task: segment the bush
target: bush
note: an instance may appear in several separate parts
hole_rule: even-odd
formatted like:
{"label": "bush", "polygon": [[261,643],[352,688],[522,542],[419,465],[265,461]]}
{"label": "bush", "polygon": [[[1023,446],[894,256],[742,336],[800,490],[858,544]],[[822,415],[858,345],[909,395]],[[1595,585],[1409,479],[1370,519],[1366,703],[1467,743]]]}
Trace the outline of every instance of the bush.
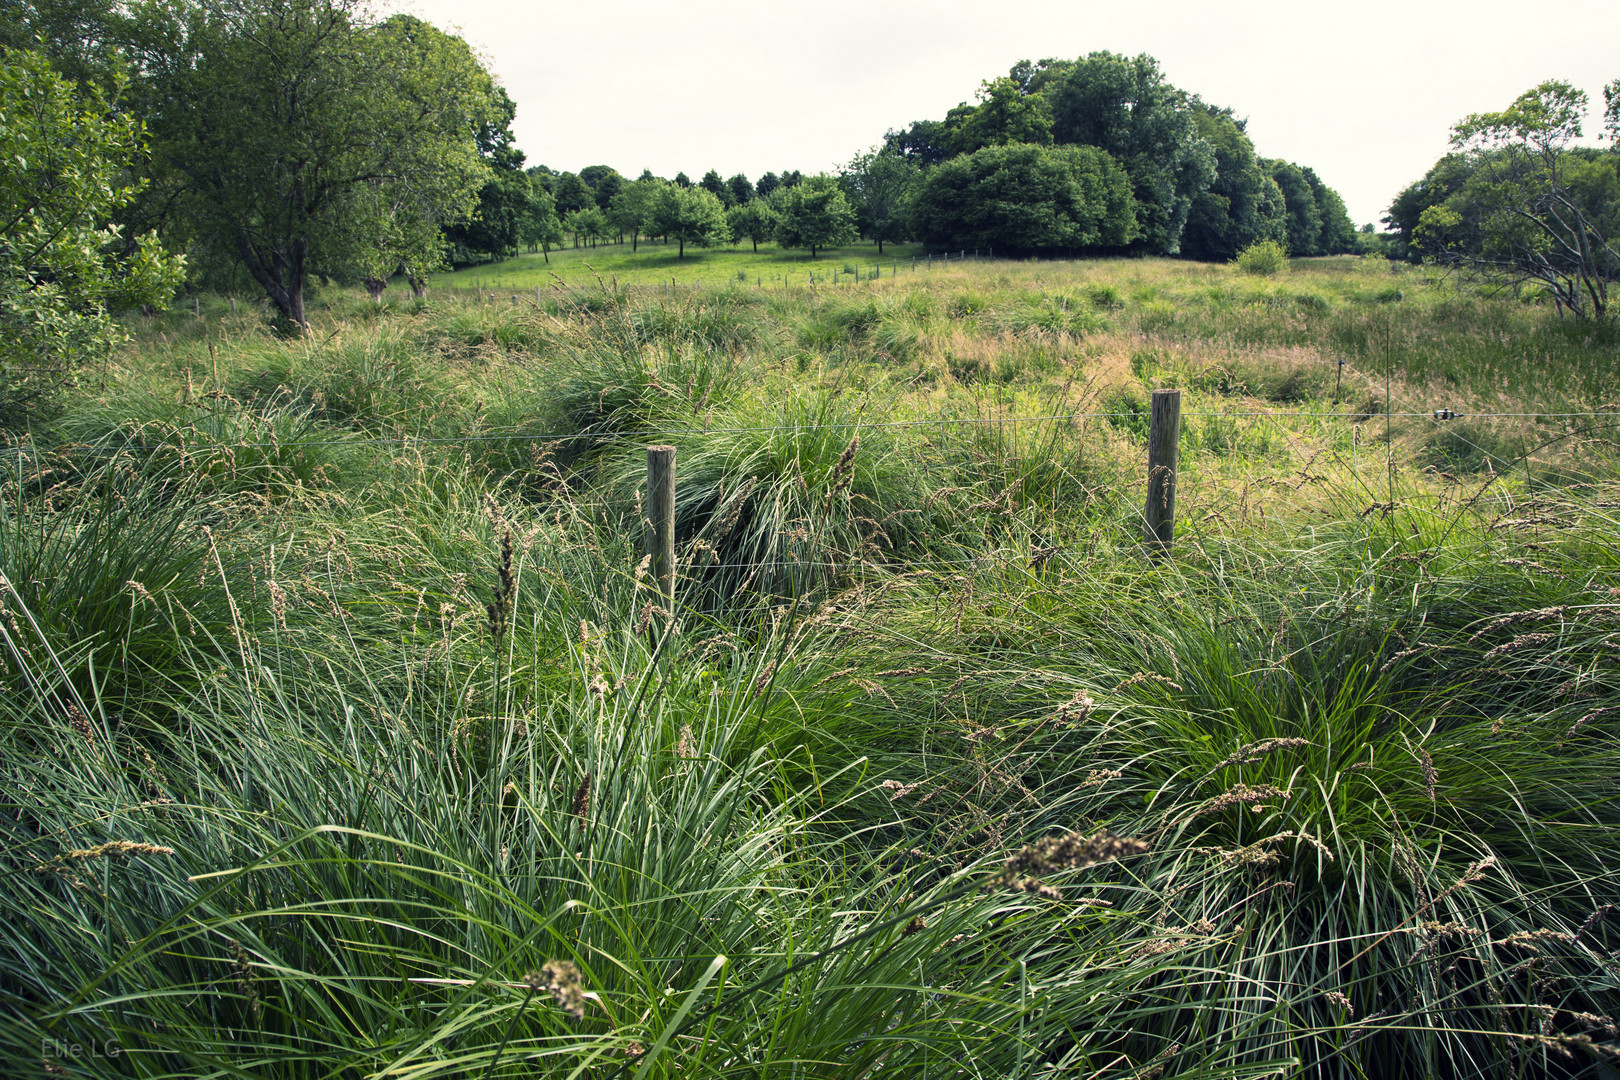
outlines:
{"label": "bush", "polygon": [[1288,267],[1288,253],[1285,245],[1275,240],[1263,240],[1255,243],[1240,251],[1235,261],[1239,269],[1244,273],[1259,276],[1272,276],[1286,271]]}

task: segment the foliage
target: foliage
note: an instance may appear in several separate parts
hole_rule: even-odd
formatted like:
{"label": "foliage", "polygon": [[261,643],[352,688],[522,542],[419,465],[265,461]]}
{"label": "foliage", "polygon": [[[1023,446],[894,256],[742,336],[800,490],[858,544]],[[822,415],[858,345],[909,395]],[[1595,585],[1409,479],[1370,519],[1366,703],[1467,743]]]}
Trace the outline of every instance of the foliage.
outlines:
{"label": "foliage", "polygon": [[705,249],[725,243],[730,239],[724,207],[715,195],[701,186],[660,185],[651,202],[651,217],[646,227],[648,232],[676,240],[678,244],[678,257],[684,257],[686,244]]}
{"label": "foliage", "polygon": [[820,248],[839,246],[853,241],[857,235],[856,215],[835,179],[824,173],[805,178],[776,196],[772,206],[778,217],[773,239],[782,247],[808,249],[813,259]]}
{"label": "foliage", "polygon": [[734,242],[748,239],[756,253],[760,242],[771,240],[775,235],[778,222],[778,216],[769,199],[757,198],[735,205],[727,211],[727,225]]}
{"label": "foliage", "polygon": [[385,278],[402,264],[419,276],[443,259],[442,227],[471,215],[488,174],[476,137],[497,114],[494,86],[465,43],[407,15],[371,24],[356,0],[234,0],[226,5],[188,2],[140,7],[132,32],[138,74],[136,103],[153,132],[154,183],[148,207],[169,209],[167,240],[185,239],[206,263],[241,263],[292,324],[304,326],[304,283],[313,273]]}
{"label": "foliage", "polygon": [[103,358],[125,336],[112,319],[111,308],[165,304],[179,280],[180,261],[165,256],[153,234],[127,243],[109,219],[137,195],[140,185],[128,171],[143,148],[141,126],[92,86],[82,97],[39,53],[25,51],[0,52],[0,423],[14,424],[23,419],[12,412],[53,393],[76,366]]}
{"label": "foliage", "polygon": [[1234,258],[1240,250],[1259,240],[1284,240],[1286,235],[1284,195],[1255,153],[1253,145],[1230,111],[1204,106],[1193,113],[1201,136],[1214,148],[1217,176],[1207,189],[1195,195],[1182,239],[1182,253],[1194,258],[1218,261]]}
{"label": "foliage", "polygon": [[1443,202],[1433,202],[1423,210],[1412,234],[1426,253],[1447,264],[1466,267],[1511,284],[1532,283],[1550,294],[1558,308],[1581,317],[1603,318],[1609,310],[1609,283],[1620,278],[1620,155],[1588,152],[1570,145],[1579,138],[1588,103],[1585,93],[1566,83],[1551,80],[1523,93],[1505,111],[1470,115],[1452,129],[1452,147],[1469,165],[1467,179]]}
{"label": "foliage", "polygon": [[1258,276],[1274,276],[1289,269],[1288,250],[1284,244],[1274,238],[1254,242],[1237,254],[1235,261],[1240,270],[1247,274]]}
{"label": "foliage", "polygon": [[840,182],[856,211],[858,227],[862,236],[876,242],[881,256],[884,243],[907,239],[910,213],[910,201],[920,177],[917,168],[889,147],[883,146],[856,155],[840,175]]}
{"label": "foliage", "polygon": [[1008,253],[1073,251],[1093,247],[1124,247],[1138,235],[1135,207],[1126,171],[1106,153],[1089,147],[1009,145],[986,148],[954,159],[925,173],[913,202],[913,230],[920,240],[939,247],[997,248]]}

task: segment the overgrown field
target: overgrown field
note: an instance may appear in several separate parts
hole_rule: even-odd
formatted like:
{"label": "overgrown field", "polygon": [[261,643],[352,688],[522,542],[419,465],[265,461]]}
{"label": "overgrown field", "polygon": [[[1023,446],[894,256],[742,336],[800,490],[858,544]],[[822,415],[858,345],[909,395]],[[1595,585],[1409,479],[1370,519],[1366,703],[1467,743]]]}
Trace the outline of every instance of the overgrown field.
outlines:
{"label": "overgrown field", "polygon": [[[1620,1003],[1620,752],[1619,334],[1460,283],[1356,259],[1303,263],[1274,280],[1191,263],[968,263],[844,285],[673,287],[612,277],[496,301],[387,306],[329,289],[307,337],[280,340],[221,298],[131,325],[137,346],[7,435],[0,514],[0,759],[4,794],[0,1046],[7,1075],[366,1077],[1490,1077],[1610,1075]],[[1157,561],[1139,546],[1149,391],[1184,390],[1176,548]],[[674,612],[665,612],[642,559],[645,446],[675,445],[680,572]]]}

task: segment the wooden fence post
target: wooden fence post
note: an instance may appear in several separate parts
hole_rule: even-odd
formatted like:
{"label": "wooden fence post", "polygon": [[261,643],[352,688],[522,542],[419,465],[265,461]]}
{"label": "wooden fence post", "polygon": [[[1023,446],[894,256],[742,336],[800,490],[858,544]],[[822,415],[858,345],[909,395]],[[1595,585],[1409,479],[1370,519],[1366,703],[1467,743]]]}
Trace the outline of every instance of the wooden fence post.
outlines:
{"label": "wooden fence post", "polygon": [[668,610],[673,616],[675,547],[675,446],[657,445],[647,447],[647,503],[648,526],[646,537],[647,553],[650,557],[649,571]]}
{"label": "wooden fence post", "polygon": [[1144,514],[1145,530],[1144,541],[1151,554],[1161,556],[1169,554],[1174,534],[1174,509],[1177,472],[1181,392],[1176,389],[1157,389],[1152,392],[1148,457],[1148,487]]}

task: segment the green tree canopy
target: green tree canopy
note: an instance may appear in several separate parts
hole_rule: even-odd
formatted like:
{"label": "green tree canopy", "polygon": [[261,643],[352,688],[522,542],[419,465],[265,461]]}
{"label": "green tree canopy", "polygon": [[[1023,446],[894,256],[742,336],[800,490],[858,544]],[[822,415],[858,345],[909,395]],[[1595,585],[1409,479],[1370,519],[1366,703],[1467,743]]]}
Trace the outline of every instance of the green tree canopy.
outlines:
{"label": "green tree canopy", "polygon": [[109,314],[114,307],[164,303],[181,280],[179,261],[165,255],[153,234],[127,244],[110,219],[138,193],[130,168],[143,146],[140,123],[123,113],[92,83],[83,97],[38,52],[5,50],[0,53],[0,408],[8,412],[59,385],[77,363],[104,355],[123,336]]}
{"label": "green tree canopy", "polygon": [[1106,153],[1091,147],[1046,147],[1014,144],[982,148],[971,155],[961,155],[925,173],[913,202],[913,232],[917,238],[934,247],[992,248],[1013,253],[1072,251],[1086,248],[1127,246],[1139,230],[1127,171]]}
{"label": "green tree canopy", "polygon": [[858,235],[855,213],[834,177],[823,173],[807,177],[783,191],[775,205],[779,217],[774,236],[780,247],[809,249],[812,260],[820,249],[852,243]]}
{"label": "green tree canopy", "polygon": [[863,236],[876,242],[881,255],[883,243],[904,240],[909,234],[910,198],[919,179],[919,169],[893,148],[884,145],[856,155],[841,174],[840,181],[856,211],[858,228]]}
{"label": "green tree canopy", "polygon": [[303,287],[310,272],[384,277],[401,264],[418,269],[442,260],[444,226],[469,217],[490,170],[478,151],[477,136],[496,115],[495,86],[465,43],[407,15],[371,23],[356,0],[175,0],[139,6],[133,32],[139,107],[152,129],[157,204],[173,207],[169,232],[210,260],[238,260],[294,325],[305,325]]}
{"label": "green tree canopy", "polygon": [[653,204],[653,212],[649,232],[676,240],[678,244],[678,257],[684,257],[684,248],[689,244],[701,248],[713,247],[728,242],[730,237],[724,208],[717,197],[702,187],[671,185],[662,185]]}
{"label": "green tree canopy", "polygon": [[961,152],[971,152],[985,146],[1019,143],[1048,146],[1053,140],[1053,120],[1050,107],[1045,96],[1025,94],[1024,85],[1009,76],[983,82],[977,94],[980,104],[965,117],[954,141]]}
{"label": "green tree canopy", "polygon": [[1317,205],[1314,192],[1301,169],[1290,162],[1276,159],[1264,162],[1283,196],[1285,205],[1286,244],[1290,254],[1297,257],[1311,256],[1319,253],[1318,245],[1322,227],[1321,212]]}
{"label": "green tree canopy", "polygon": [[1215,153],[1199,134],[1190,98],[1164,79],[1154,58],[1145,54],[1130,58],[1108,52],[1095,52],[1073,63],[1054,67],[1042,92],[1051,102],[1055,142],[1098,147],[1123,164],[1131,178],[1139,225],[1139,241],[1149,252],[1175,255],[1195,196],[1209,186],[1216,176]]}
{"label": "green tree canopy", "polygon": [[1235,258],[1240,251],[1257,242],[1267,240],[1286,241],[1285,203],[1281,191],[1256,155],[1253,145],[1229,110],[1205,106],[1194,112],[1201,137],[1215,150],[1217,177],[1206,190],[1195,195],[1182,241],[1182,254],[1199,259],[1224,262]]}
{"label": "green tree canopy", "polygon": [[1468,168],[1466,177],[1450,196],[1423,209],[1412,238],[1427,256],[1511,284],[1534,283],[1551,295],[1560,309],[1584,317],[1602,317],[1610,312],[1609,286],[1620,277],[1620,154],[1576,146],[1589,105],[1584,91],[1554,79],[1523,93],[1504,111],[1472,114],[1452,128],[1452,148]]}
{"label": "green tree canopy", "polygon": [[757,198],[735,206],[727,211],[727,223],[734,240],[750,239],[756,253],[760,242],[769,240],[773,237],[779,217],[767,199]]}

